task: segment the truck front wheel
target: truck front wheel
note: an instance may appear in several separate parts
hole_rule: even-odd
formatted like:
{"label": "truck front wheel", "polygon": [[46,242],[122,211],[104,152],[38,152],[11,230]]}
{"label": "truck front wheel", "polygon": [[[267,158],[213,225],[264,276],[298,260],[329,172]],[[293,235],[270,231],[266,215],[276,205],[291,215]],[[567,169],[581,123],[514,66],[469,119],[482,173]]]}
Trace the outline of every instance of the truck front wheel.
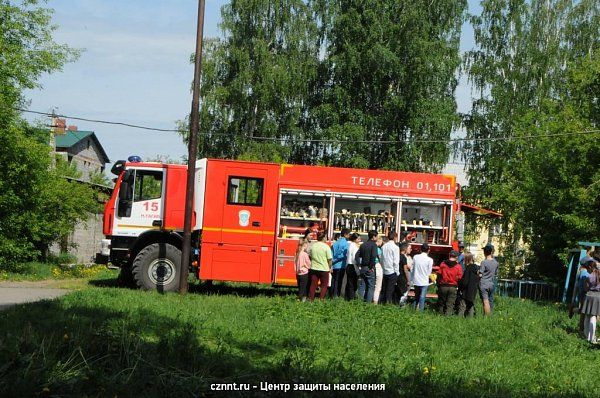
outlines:
{"label": "truck front wheel", "polygon": [[156,290],[160,292],[168,292],[177,291],[179,287],[179,268],[181,264],[181,251],[175,246],[165,243],[154,243],[141,250],[134,259],[132,269],[133,277],[138,287],[145,290]]}

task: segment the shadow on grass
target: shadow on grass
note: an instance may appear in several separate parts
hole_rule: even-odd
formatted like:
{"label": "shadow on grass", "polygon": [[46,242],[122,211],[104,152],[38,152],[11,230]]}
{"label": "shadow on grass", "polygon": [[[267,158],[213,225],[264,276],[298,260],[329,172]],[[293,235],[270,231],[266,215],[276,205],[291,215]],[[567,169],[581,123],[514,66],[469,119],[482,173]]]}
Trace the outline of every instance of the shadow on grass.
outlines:
{"label": "shadow on grass", "polygon": [[[276,287],[267,285],[225,282],[203,283],[198,282],[189,284],[189,292],[194,294],[213,295],[247,297],[254,297],[261,296],[270,297],[295,295],[297,291],[295,287]],[[137,288],[131,284],[125,283],[119,278],[113,278],[111,279],[94,279],[87,281],[91,286],[105,288],[119,288],[137,290]]]}
{"label": "shadow on grass", "polygon": [[108,279],[97,279],[89,280],[88,283],[89,284],[96,287],[117,288],[132,288],[134,287],[127,286],[120,282],[118,278],[112,278]]}
{"label": "shadow on grass", "polygon": [[[236,328],[222,330],[205,328],[202,323],[186,321],[177,315],[165,316],[146,308],[129,309],[126,302],[118,307],[102,304],[103,293],[97,296],[98,303],[91,304],[76,293],[68,302],[50,301],[18,306],[0,314],[0,396],[88,396],[151,397],[174,396],[279,396],[283,393],[260,391],[260,382],[309,384],[322,383],[385,383],[386,391],[336,392],[289,392],[287,396],[314,396],[318,394],[352,396],[400,396],[423,397],[433,396],[462,398],[520,396],[537,397],[546,395],[512,390],[510,386],[498,385],[483,380],[473,381],[466,376],[464,380],[431,379],[418,370],[408,374],[391,373],[386,375],[374,365],[343,363],[334,355],[328,356],[297,336],[287,336],[272,340],[247,341],[231,332]],[[211,385],[220,383],[249,383],[251,391],[223,392],[211,391]]]}
{"label": "shadow on grass", "polygon": [[281,297],[292,295],[296,295],[297,291],[296,287],[276,287],[268,285],[238,283],[220,282],[214,282],[212,283],[201,283],[191,284],[189,288],[190,293],[213,295],[231,295],[241,297],[255,297],[259,296],[274,297],[278,296]]}

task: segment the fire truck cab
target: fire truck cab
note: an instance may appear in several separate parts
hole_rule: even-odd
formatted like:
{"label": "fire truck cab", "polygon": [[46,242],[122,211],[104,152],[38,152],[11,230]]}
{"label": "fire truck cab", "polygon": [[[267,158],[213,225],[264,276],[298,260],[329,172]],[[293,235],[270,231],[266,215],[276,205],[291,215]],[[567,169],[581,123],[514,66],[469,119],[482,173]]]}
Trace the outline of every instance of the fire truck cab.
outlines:
{"label": "fire truck cab", "polygon": [[[200,159],[195,170],[194,204],[190,269],[201,280],[249,282],[282,285],[296,285],[294,257],[299,241],[307,229],[325,231],[330,242],[344,227],[361,235],[364,241],[369,230],[377,230],[381,236],[394,231],[408,240],[416,251],[426,242],[437,265],[457,243],[453,240],[455,215],[460,205],[454,176],[448,175],[237,161]],[[104,218],[104,238],[100,257],[122,268],[123,272],[131,275],[138,287],[149,290],[172,291],[178,289],[186,183],[186,166],[169,164],[118,161],[112,169],[117,178],[114,190],[105,207]]]}

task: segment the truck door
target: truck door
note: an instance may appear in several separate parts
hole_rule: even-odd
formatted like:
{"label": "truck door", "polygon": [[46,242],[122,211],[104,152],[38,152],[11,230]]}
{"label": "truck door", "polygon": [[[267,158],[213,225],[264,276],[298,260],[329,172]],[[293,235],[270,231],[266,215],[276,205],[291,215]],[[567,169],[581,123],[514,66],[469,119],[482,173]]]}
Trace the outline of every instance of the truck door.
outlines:
{"label": "truck door", "polygon": [[225,280],[270,283],[272,275],[273,248],[275,234],[274,230],[275,208],[277,199],[275,193],[275,181],[269,181],[269,169],[258,166],[246,167],[238,167],[228,166],[225,172],[225,198],[222,214],[221,236],[220,243],[212,250],[211,269],[211,278],[217,280]]}
{"label": "truck door", "polygon": [[164,174],[162,169],[158,168],[151,169],[131,169],[126,176],[129,178],[123,180],[116,205],[115,217],[113,229],[113,235],[122,236],[138,236],[148,229],[159,228],[159,224],[154,223],[162,221],[163,211],[162,201],[163,193],[163,184]]}
{"label": "truck door", "polygon": [[264,193],[267,176],[267,170],[247,170],[245,169],[239,170],[229,167],[227,181],[227,196],[223,213],[223,228],[222,239],[224,243],[238,244],[242,243],[249,246],[261,246],[263,242],[265,203]]}

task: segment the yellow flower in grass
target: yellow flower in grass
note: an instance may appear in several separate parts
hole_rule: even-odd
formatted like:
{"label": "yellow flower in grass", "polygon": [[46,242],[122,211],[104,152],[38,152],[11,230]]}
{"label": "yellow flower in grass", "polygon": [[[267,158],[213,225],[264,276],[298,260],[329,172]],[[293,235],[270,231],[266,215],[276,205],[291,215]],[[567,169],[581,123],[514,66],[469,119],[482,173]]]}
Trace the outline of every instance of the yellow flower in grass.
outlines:
{"label": "yellow flower in grass", "polygon": [[429,374],[429,370],[428,367],[426,367],[423,369],[423,373],[426,375]]}

